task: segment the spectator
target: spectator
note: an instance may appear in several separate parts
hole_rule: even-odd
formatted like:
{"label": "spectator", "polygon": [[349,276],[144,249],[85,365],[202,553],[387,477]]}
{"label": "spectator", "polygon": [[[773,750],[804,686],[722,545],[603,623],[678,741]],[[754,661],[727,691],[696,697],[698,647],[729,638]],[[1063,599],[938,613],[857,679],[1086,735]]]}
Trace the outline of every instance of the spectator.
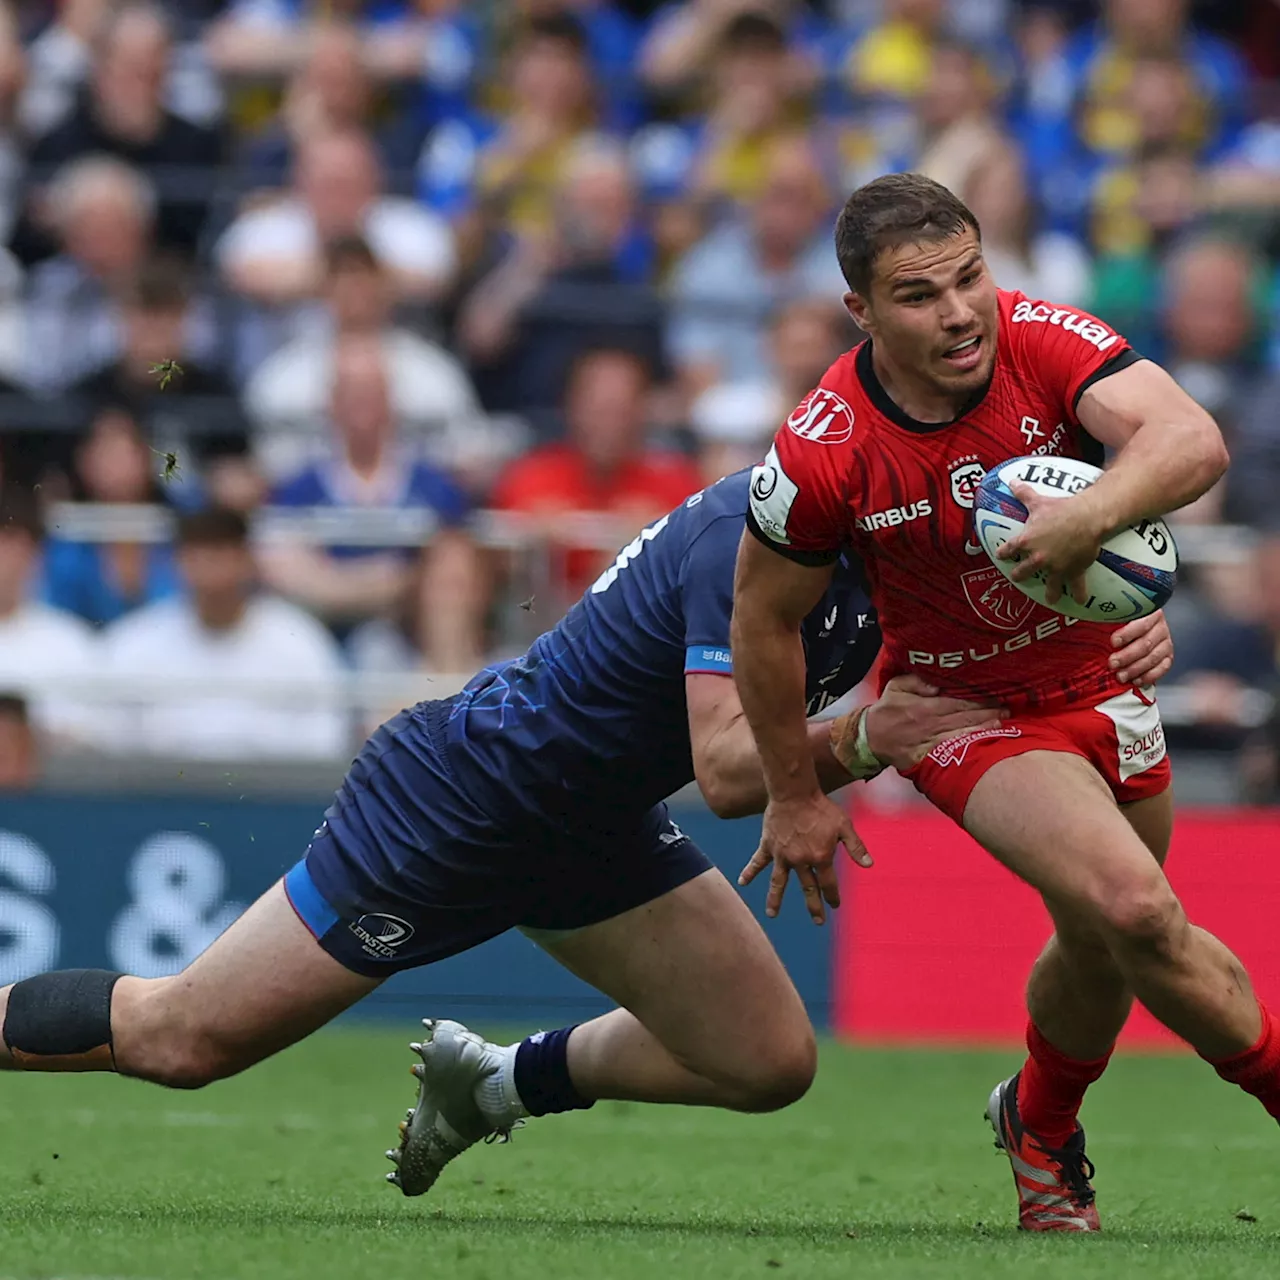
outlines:
{"label": "spectator", "polygon": [[[336,445],[332,459],[308,468],[275,491],[273,502],[280,507],[393,510],[419,513],[438,522],[426,548],[419,600],[424,661],[435,670],[457,672],[478,664],[481,651],[480,625],[487,602],[480,554],[462,526],[469,509],[464,495],[448,477],[418,458],[397,439],[384,356],[376,337],[346,337],[335,347],[331,411]],[[263,560],[268,580],[276,589],[344,631],[365,618],[395,614],[415,584],[417,552],[408,548],[332,546],[325,549],[289,542],[275,547]]]}
{"label": "spectator", "polygon": [[87,157],[68,164],[51,185],[48,198],[55,215],[62,252],[31,270],[27,283],[28,304],[26,354],[23,380],[42,393],[59,392],[92,370],[118,359],[123,337],[121,301],[151,249],[155,198],[148,180],[121,161],[108,157]]}
{"label": "spectator", "polygon": [[[614,552],[600,547],[600,526],[603,521],[605,547],[616,548],[701,486],[697,468],[685,458],[653,452],[646,442],[646,418],[652,378],[645,361],[629,351],[606,348],[581,354],[573,367],[565,398],[566,441],[537,448],[512,464],[495,488],[491,504],[497,509],[529,516],[546,535],[553,559],[552,586],[560,599],[551,605],[564,607],[585,589]],[[598,532],[595,545],[575,539],[571,516],[582,513],[592,516]]]}
{"label": "spectator", "polygon": [[[49,603],[99,628],[138,607],[172,595],[179,587],[169,545],[134,541],[98,542],[64,540],[54,535],[45,548],[45,597]],[[123,410],[107,408],[99,413],[75,452],[75,496],[89,502],[109,505],[160,504],[164,497],[154,455],[142,437],[137,422]]]}
{"label": "spectator", "polygon": [[458,328],[487,409],[523,413],[543,436],[554,430],[552,420],[562,400],[566,376],[575,357],[583,348],[609,342],[637,351],[655,366],[662,356],[662,312],[659,298],[647,279],[651,247],[641,229],[628,167],[623,153],[604,142],[585,141],[570,160],[558,199],[554,233],[518,242],[505,260],[479,284],[462,309]]}
{"label": "spectator", "polygon": [[913,167],[956,193],[966,190],[976,173],[1010,146],[994,109],[996,87],[991,73],[976,50],[956,42],[940,42],[935,46],[931,61],[932,72],[918,99],[917,115],[922,131],[920,152]]}
{"label": "spectator", "polygon": [[1280,371],[1273,371],[1240,395],[1234,416],[1231,467],[1226,480],[1228,488],[1228,510],[1231,516],[1271,535],[1280,535],[1280,435],[1280,424],[1277,420],[1277,407],[1280,403]]}
{"label": "spectator", "polygon": [[928,87],[933,70],[934,47],[947,17],[947,0],[884,0],[881,20],[855,39],[842,59],[841,78],[855,100],[884,100],[911,103]]}
{"label": "spectator", "polygon": [[14,792],[30,790],[37,782],[39,769],[37,748],[26,699],[18,694],[0,692],[0,792]]}
{"label": "spectator", "polygon": [[706,115],[692,122],[652,124],[634,139],[633,152],[642,182],[651,198],[680,196],[702,202],[729,201],[744,205],[756,196],[764,183],[769,152],[784,132],[803,123],[803,102],[795,93],[792,58],[782,26],[770,15],[754,11],[741,13],[728,22],[711,52],[711,98]]}
{"label": "spectator", "polygon": [[1034,298],[1046,298],[1067,306],[1085,306],[1091,291],[1091,263],[1083,244],[1063,231],[1037,229],[1037,215],[1032,207],[1022,159],[1015,149],[1003,144],[993,149],[970,173],[966,185],[958,190],[981,225],[984,258],[995,280],[1004,289],[1019,290]]}
{"label": "spectator", "polygon": [[503,78],[510,90],[510,107],[501,119],[480,118],[447,120],[432,133],[423,152],[419,173],[421,197],[444,217],[470,223],[459,230],[466,243],[479,244],[484,240],[484,223],[489,220],[511,235],[545,234],[551,226],[554,196],[580,139],[596,127],[595,92],[587,55],[586,36],[581,24],[571,15],[561,14],[528,22],[511,54],[509,68]]}
{"label": "spectator", "polygon": [[1150,59],[1178,62],[1186,67],[1188,81],[1185,110],[1179,119],[1183,145],[1214,151],[1231,142],[1239,128],[1247,79],[1242,59],[1223,42],[1188,25],[1188,0],[1103,0],[1101,20],[1082,31],[1072,42],[1067,56],[1074,75],[1079,102],[1079,134],[1086,148],[1101,156],[1119,156],[1135,151],[1143,130],[1139,119],[1146,90],[1133,84],[1139,62]]}
{"label": "spectator", "polygon": [[813,149],[802,139],[790,139],[773,147],[768,163],[766,184],[745,219],[716,228],[677,264],[672,283],[672,314],[668,332],[669,349],[687,389],[693,394],[718,381],[748,381],[765,365],[764,334],[769,315],[780,305],[797,297],[841,297],[846,288],[830,246],[830,194]]}
{"label": "spectator", "polygon": [[374,127],[375,88],[365,62],[360,35],[355,25],[331,21],[318,27],[312,36],[304,63],[291,79],[278,118],[247,145],[241,158],[240,188],[249,191],[284,188],[298,147],[308,139],[334,132],[370,130],[385,171],[394,175],[411,168],[416,157],[415,130],[411,122],[406,128],[396,117],[382,127]]}
{"label": "spectator", "polygon": [[346,336],[372,336],[379,341],[387,367],[393,415],[409,438],[421,440],[433,460],[447,467],[465,457],[479,410],[473,389],[460,364],[444,348],[392,323],[394,292],[388,275],[364,240],[353,235],[334,241],[326,250],[325,313],[319,324],[266,359],[245,388],[246,405],[260,433],[258,455],[273,478],[298,469],[317,443],[317,427],[323,423],[332,376],[335,348]]}
{"label": "spectator", "polygon": [[[243,516],[223,509],[213,508],[179,518],[176,559],[185,594],[147,606],[115,622],[104,634],[107,671],[137,687],[118,707],[112,748],[169,757],[215,760],[310,758],[329,760],[342,756],[349,746],[345,721],[333,701],[341,671],[340,653],[324,627],[307,613],[282,600],[254,592],[255,568]],[[273,694],[289,694],[289,701],[273,701]],[[236,687],[244,680],[254,683],[251,690]]]}
{"label": "spectator", "polygon": [[25,165],[17,121],[17,104],[24,80],[24,66],[23,53],[13,17],[7,9],[0,13],[0,243],[7,242],[19,211],[23,173]]}
{"label": "spectator", "polygon": [[690,421],[698,440],[703,477],[705,484],[759,460],[780,423],[819,382],[830,365],[848,348],[858,333],[841,306],[829,300],[802,299],[783,306],[771,321],[768,347],[769,361],[751,381],[717,384],[698,395],[691,408]]}
{"label": "spectator", "polygon": [[466,0],[413,0],[404,14],[370,31],[364,42],[364,60],[374,75],[405,87],[408,122],[425,130],[443,120],[464,117],[469,109],[470,91],[482,52],[483,34],[480,20]]}
{"label": "spectator", "polygon": [[208,209],[222,146],[217,132],[191,123],[164,107],[164,92],[171,51],[169,24],[159,9],[130,4],[119,11],[106,25],[87,91],[68,117],[35,145],[31,153],[32,168],[48,173],[80,157],[95,154],[111,154],[145,172],[159,193],[156,226],[159,244],[189,253],[195,250]]}
{"label": "spectator", "polygon": [[729,28],[742,17],[759,15],[785,31],[788,51],[787,81],[794,91],[807,91],[813,84],[818,71],[818,46],[826,32],[814,19],[807,6],[785,0],[690,0],[686,3],[668,3],[659,10],[640,52],[640,76],[651,92],[662,97],[696,97],[706,71]]}
{"label": "spectator", "polygon": [[244,213],[226,230],[215,251],[226,284],[247,298],[263,304],[293,304],[318,295],[323,281],[325,245],[342,236],[363,235],[389,274],[399,297],[426,301],[438,296],[451,280],[455,267],[453,240],[447,224],[410,200],[382,195],[382,176],[372,142],[360,131],[348,130],[307,139],[297,150],[293,194],[280,202]]}
{"label": "spectator", "polygon": [[92,636],[85,623],[69,613],[35,601],[43,528],[35,501],[25,492],[9,486],[0,495],[0,687],[19,691],[28,697],[33,721],[42,732],[67,741],[86,742],[95,727],[92,712],[77,700],[74,693],[50,692],[52,687],[89,678],[99,667]]}
{"label": "spectator", "polygon": [[165,452],[176,451],[184,461],[182,480],[194,483],[198,466],[203,466],[210,482],[216,485],[219,470],[237,459],[242,466],[247,446],[245,429],[230,380],[189,353],[202,347],[201,334],[211,328],[211,318],[206,305],[193,303],[185,270],[172,259],[158,258],[143,263],[121,295],[121,347],[116,358],[85,374],[68,390],[97,409],[104,406],[119,407],[147,426],[152,441]]}
{"label": "spectator", "polygon": [[1201,238],[1179,247],[1166,264],[1162,324],[1166,347],[1162,362],[1183,388],[1219,421],[1230,440],[1241,393],[1246,392],[1257,373],[1262,352],[1256,304],[1261,301],[1261,279],[1253,256],[1245,246],[1222,239]]}

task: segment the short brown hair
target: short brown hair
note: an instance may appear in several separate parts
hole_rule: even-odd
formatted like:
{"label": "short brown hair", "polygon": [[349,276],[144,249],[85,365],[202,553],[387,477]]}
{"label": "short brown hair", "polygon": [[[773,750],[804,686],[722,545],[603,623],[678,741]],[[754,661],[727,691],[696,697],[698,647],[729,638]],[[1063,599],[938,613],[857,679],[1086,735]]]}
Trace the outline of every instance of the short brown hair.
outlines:
{"label": "short brown hair", "polygon": [[200,510],[184,513],[177,518],[176,543],[179,547],[198,546],[245,546],[248,541],[248,526],[245,518],[240,512],[224,507],[212,506]]}
{"label": "short brown hair", "polygon": [[962,233],[967,226],[981,236],[977,218],[956,194],[930,178],[914,173],[898,173],[881,176],[854,191],[845,203],[835,226],[835,243],[839,266],[851,290],[865,295],[869,287],[875,260],[882,251],[905,243],[937,241]]}

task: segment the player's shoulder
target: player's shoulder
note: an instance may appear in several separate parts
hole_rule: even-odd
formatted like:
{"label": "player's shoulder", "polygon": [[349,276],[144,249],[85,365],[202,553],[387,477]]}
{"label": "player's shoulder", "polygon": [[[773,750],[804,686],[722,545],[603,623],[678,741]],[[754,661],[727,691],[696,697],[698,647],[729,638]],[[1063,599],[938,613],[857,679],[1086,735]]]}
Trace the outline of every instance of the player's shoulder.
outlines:
{"label": "player's shoulder", "polygon": [[1123,344],[1123,339],[1112,327],[1082,308],[1067,306],[1049,300],[1030,297],[1022,292],[1002,289],[997,291],[1001,346],[1015,355],[1033,355],[1040,351],[1047,341],[1060,340],[1059,335],[1069,335],[1076,341],[1105,353]]}
{"label": "player's shoulder", "polygon": [[867,344],[863,343],[844,353],[831,364],[816,386],[790,412],[785,423],[789,433],[804,441],[831,446],[842,445],[852,441],[869,420],[869,412],[872,408],[857,367],[859,353]]}

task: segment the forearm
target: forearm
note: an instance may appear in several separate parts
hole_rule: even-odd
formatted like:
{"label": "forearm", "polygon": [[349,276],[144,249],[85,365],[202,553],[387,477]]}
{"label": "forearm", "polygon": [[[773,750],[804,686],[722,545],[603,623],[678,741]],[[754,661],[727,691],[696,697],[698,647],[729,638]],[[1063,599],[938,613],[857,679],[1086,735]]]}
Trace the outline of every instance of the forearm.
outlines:
{"label": "forearm", "polygon": [[[719,818],[733,818],[763,813],[769,798],[759,751],[746,717],[739,717],[710,744],[702,759],[697,762],[699,787],[708,805]],[[832,754],[828,721],[807,721],[806,728],[808,746],[820,786],[824,792],[833,792],[853,780]]]}
{"label": "forearm", "polygon": [[805,658],[799,629],[779,619],[744,610],[740,601],[733,618],[732,639],[734,677],[742,706],[756,742],[767,794],[775,798],[800,798],[822,791],[810,746],[805,711]]}

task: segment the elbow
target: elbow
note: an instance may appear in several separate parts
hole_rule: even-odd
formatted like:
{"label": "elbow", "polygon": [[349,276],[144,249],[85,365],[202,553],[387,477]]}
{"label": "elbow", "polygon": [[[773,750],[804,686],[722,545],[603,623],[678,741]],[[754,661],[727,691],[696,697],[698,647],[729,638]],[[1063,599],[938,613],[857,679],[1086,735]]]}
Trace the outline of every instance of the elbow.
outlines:
{"label": "elbow", "polygon": [[760,810],[760,806],[754,802],[756,798],[747,794],[745,789],[734,784],[733,780],[711,768],[698,771],[697,780],[699,789],[708,807],[718,819],[731,819],[747,816]]}
{"label": "elbow", "polygon": [[1202,493],[1213,487],[1225,474],[1230,464],[1230,455],[1222,433],[1214,419],[1209,414],[1204,413],[1199,435],[1200,437],[1198,454],[1200,465],[1199,486]]}

